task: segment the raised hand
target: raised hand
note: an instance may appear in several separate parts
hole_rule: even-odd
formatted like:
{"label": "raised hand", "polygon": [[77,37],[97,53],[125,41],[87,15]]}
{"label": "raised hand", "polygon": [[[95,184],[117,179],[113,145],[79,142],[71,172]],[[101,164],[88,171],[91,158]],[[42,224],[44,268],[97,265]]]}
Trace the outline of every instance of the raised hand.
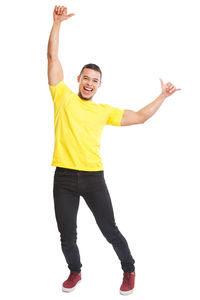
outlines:
{"label": "raised hand", "polygon": [[58,21],[62,22],[60,21],[66,20],[75,15],[74,13],[70,14],[67,14],[67,7],[61,6],[55,6],[53,14],[54,21]]}
{"label": "raised hand", "polygon": [[165,84],[164,84],[162,79],[160,79],[162,91],[162,94],[166,96],[166,97],[170,96],[176,92],[177,91],[182,90],[179,88],[180,89],[176,89],[176,87],[170,82],[169,82]]}

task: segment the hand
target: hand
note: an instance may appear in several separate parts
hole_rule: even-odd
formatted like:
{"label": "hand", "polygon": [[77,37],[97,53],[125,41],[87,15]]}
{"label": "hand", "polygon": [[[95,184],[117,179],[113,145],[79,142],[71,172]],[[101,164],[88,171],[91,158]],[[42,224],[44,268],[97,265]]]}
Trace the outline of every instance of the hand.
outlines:
{"label": "hand", "polygon": [[166,96],[165,97],[171,96],[173,94],[177,91],[182,90],[179,88],[180,89],[176,89],[176,88],[173,84],[169,82],[166,84],[164,84],[162,79],[160,79],[162,91],[162,94]]}
{"label": "hand", "polygon": [[55,6],[53,14],[54,22],[56,21],[60,21],[60,22],[64,20],[66,20],[75,15],[76,14],[71,13],[73,14],[67,14],[67,7],[61,6]]}

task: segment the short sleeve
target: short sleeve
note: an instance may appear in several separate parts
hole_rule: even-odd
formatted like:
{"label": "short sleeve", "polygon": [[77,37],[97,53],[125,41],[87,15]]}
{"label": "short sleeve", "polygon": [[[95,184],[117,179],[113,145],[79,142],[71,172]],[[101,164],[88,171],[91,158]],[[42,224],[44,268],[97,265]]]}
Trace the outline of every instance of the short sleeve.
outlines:
{"label": "short sleeve", "polygon": [[63,80],[56,85],[55,86],[49,85],[49,87],[53,101],[54,103],[58,103],[65,100],[66,101],[68,100],[73,93],[69,88],[64,82]]}
{"label": "short sleeve", "polygon": [[107,103],[105,106],[107,110],[108,114],[108,116],[106,124],[109,125],[117,126],[121,126],[121,122],[124,111],[124,109],[120,109],[109,105]]}

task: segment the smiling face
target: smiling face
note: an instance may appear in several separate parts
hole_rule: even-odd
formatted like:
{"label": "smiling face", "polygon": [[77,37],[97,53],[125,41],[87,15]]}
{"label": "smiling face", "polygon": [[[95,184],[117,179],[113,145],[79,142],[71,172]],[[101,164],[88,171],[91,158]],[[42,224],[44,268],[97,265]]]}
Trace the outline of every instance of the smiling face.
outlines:
{"label": "smiling face", "polygon": [[91,100],[94,95],[97,91],[98,89],[101,85],[100,76],[100,72],[87,68],[86,68],[82,71],[81,75],[78,76],[77,79],[79,83],[79,91],[78,95],[81,99],[86,100]]}

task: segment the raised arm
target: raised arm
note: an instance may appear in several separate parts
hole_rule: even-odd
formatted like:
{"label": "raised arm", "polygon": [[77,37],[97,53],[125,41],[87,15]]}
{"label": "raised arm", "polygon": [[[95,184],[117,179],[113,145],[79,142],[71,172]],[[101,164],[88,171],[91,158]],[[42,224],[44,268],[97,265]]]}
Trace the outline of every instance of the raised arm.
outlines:
{"label": "raised arm", "polygon": [[176,89],[174,85],[173,84],[169,82],[166,84],[163,83],[162,79],[160,79],[161,83],[162,92],[161,93],[155,100],[141,109],[139,111],[135,112],[131,110],[125,110],[121,121],[121,126],[125,126],[137,124],[141,124],[143,123],[155,114],[155,112],[159,109],[161,105],[167,97],[172,95],[175,92],[180,90],[182,89]]}
{"label": "raised arm", "polygon": [[62,21],[68,19],[74,15],[75,14],[71,14],[67,15],[67,8],[63,6],[55,6],[53,14],[53,24],[50,35],[48,45],[47,55],[48,61],[48,81],[49,85],[55,86],[58,83],[62,80],[63,80],[64,76],[61,64],[58,58],[59,35],[60,27]]}

